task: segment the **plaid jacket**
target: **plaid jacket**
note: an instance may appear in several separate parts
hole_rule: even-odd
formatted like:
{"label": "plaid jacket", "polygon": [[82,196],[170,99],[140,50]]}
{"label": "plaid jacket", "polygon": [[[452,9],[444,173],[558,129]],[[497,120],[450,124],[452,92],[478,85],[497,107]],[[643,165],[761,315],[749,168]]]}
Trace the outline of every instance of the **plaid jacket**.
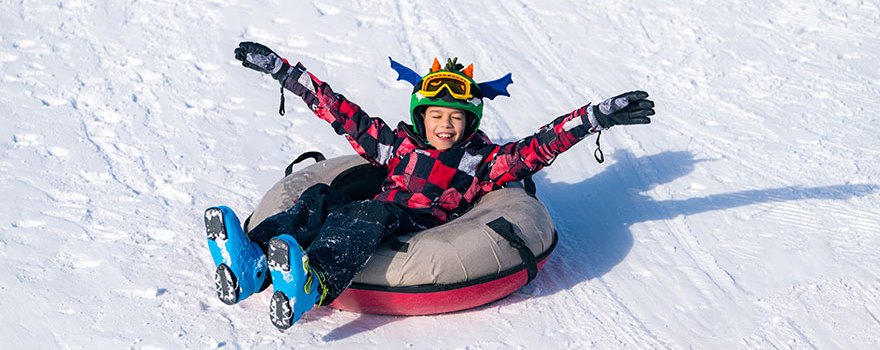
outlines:
{"label": "plaid jacket", "polygon": [[318,117],[330,123],[337,133],[346,137],[357,153],[374,165],[387,168],[388,175],[383,184],[382,192],[374,199],[394,203],[408,209],[411,214],[427,225],[443,224],[466,211],[480,196],[509,182],[523,179],[551,164],[556,157],[590,134],[599,130],[590,125],[586,113],[588,105],[559,117],[541,128],[534,135],[502,145],[493,144],[482,131],[477,131],[451,149],[439,151],[427,145],[422,137],[417,136],[410,125],[400,122],[395,130],[380,119],[371,117],[360,108],[306,70],[302,63],[297,63],[292,73],[283,83],[284,87],[300,97]]}

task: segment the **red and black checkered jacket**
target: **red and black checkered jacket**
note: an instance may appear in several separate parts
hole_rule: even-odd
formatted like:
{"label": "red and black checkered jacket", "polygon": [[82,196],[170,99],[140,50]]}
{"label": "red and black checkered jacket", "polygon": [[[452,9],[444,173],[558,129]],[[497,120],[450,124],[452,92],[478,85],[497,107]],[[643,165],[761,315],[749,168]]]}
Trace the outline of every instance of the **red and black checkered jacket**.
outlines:
{"label": "red and black checkered jacket", "polygon": [[440,151],[428,146],[422,137],[417,136],[410,125],[400,122],[395,130],[380,119],[371,117],[358,106],[333,90],[298,63],[293,72],[284,83],[284,87],[302,98],[312,111],[319,117],[330,123],[337,133],[346,137],[358,154],[376,166],[388,168],[388,175],[383,184],[382,191],[375,199],[395,203],[405,208],[427,225],[442,224],[466,211],[480,196],[509,182],[521,180],[551,164],[556,157],[597,129],[591,127],[586,115],[587,105],[554,120],[541,128],[534,135],[502,145],[493,144],[482,131],[478,131],[452,148]]}

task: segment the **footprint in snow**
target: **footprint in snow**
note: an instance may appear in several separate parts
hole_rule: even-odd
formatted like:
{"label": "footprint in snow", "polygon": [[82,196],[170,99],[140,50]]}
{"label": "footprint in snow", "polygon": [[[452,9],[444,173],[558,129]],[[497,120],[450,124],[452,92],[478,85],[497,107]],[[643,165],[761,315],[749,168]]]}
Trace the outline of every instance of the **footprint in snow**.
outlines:
{"label": "footprint in snow", "polygon": [[56,158],[61,159],[66,159],[70,153],[71,152],[67,149],[62,147],[49,147],[47,150],[49,155]]}
{"label": "footprint in snow", "polygon": [[14,43],[13,42],[13,47],[17,49],[26,49],[31,48],[36,46],[36,42],[31,40],[21,40]]}
{"label": "footprint in snow", "polygon": [[320,15],[325,16],[329,16],[338,14],[342,11],[338,7],[316,1],[313,4],[318,11]]}
{"label": "footprint in snow", "polygon": [[16,61],[18,58],[18,56],[3,52],[0,52],[0,63],[8,63]]}
{"label": "footprint in snow", "polygon": [[37,134],[19,134],[13,136],[13,142],[14,146],[18,148],[21,147],[25,147],[41,145],[42,143],[40,140],[41,136]]}
{"label": "footprint in snow", "polygon": [[13,229],[14,228],[20,228],[24,229],[29,228],[34,228],[43,226],[46,224],[44,221],[36,220],[19,220],[12,224]]}

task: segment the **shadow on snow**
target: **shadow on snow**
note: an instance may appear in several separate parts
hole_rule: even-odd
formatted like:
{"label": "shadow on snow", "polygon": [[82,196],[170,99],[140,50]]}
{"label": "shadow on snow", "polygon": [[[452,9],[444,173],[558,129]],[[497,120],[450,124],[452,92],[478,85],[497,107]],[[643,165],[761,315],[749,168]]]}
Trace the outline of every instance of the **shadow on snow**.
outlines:
{"label": "shadow on snow", "polygon": [[621,263],[633,246],[632,225],[643,222],[656,221],[755,204],[811,199],[843,200],[867,195],[876,191],[880,186],[865,184],[850,184],[814,187],[795,186],[734,192],[682,199],[656,200],[644,193],[659,185],[669,183],[691,173],[698,162],[690,152],[670,151],[648,156],[636,157],[627,151],[618,151],[614,154],[618,162],[605,168],[601,173],[577,183],[571,184],[549,182],[545,175],[537,173],[538,195],[547,204],[559,232],[559,246],[545,268],[551,269],[554,275],[563,277],[552,280],[536,277],[538,295],[549,295],[568,289],[581,282],[602,276]]}
{"label": "shadow on snow", "polygon": [[[509,297],[487,305],[462,312],[473,312],[512,304],[537,296],[546,296],[569,289],[578,284],[604,275],[621,263],[633,246],[632,225],[648,221],[667,220],[677,217],[756,204],[808,199],[844,200],[874,193],[880,185],[853,184],[813,187],[793,186],[710,195],[701,197],[657,201],[644,193],[659,185],[665,184],[686,176],[693,171],[698,162],[690,152],[670,151],[648,156],[636,157],[627,151],[617,151],[615,155],[616,163],[606,167],[597,175],[574,184],[551,182],[541,171],[534,177],[538,187],[538,195],[548,207],[559,234],[559,244],[544,269],[533,283]],[[324,341],[341,340],[363,332],[367,332],[403,319],[403,317],[364,314],[323,336]],[[324,307],[312,312],[312,317],[320,318],[334,311]]]}

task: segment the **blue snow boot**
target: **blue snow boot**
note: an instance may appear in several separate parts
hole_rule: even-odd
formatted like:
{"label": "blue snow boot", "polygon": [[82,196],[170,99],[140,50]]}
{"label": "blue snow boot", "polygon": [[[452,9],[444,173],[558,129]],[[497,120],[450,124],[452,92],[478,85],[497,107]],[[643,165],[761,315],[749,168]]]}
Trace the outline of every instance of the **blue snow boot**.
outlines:
{"label": "blue snow boot", "polygon": [[324,282],[324,275],[309,265],[308,257],[294,238],[286,234],[271,239],[269,243],[268,259],[274,292],[270,305],[269,315],[272,323],[279,329],[288,329],[301,318],[304,313],[310,310],[317,304],[322,303],[327,294]]}
{"label": "blue snow boot", "polygon": [[256,243],[250,241],[243,231],[239,220],[233,211],[224,205],[207,209],[204,216],[207,235],[207,242],[216,268],[215,273],[215,286],[217,295],[221,301],[229,305],[233,305],[258,291],[262,286],[268,274],[266,256]]}

